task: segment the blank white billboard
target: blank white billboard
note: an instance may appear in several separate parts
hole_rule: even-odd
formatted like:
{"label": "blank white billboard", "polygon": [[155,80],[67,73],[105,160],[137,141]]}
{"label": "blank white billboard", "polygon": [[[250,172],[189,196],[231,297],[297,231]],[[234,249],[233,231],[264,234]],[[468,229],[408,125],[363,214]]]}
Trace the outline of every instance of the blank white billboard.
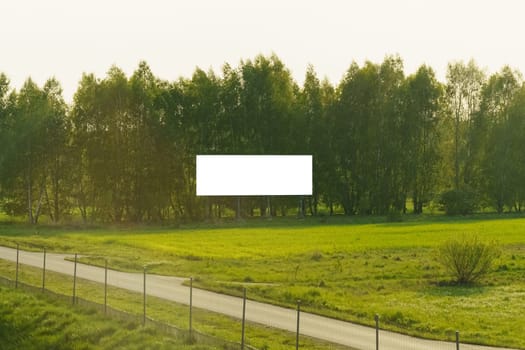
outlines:
{"label": "blank white billboard", "polygon": [[197,196],[236,196],[259,195],[312,195],[312,155],[196,155],[196,177],[197,183],[196,188]]}

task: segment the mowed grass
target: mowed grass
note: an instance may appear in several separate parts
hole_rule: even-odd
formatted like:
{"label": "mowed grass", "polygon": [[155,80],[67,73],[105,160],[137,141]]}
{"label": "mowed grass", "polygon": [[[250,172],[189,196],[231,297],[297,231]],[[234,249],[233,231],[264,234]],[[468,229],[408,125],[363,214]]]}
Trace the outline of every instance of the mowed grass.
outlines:
{"label": "mowed grass", "polygon": [[109,320],[94,310],[82,308],[72,308],[44,294],[37,296],[31,293],[0,286],[0,348],[4,350],[33,349],[127,349],[150,349],[199,350],[218,349],[218,347],[185,344],[181,339],[165,335],[153,328],[143,327],[138,322]]}
{"label": "mowed grass", "polygon": [[[300,299],[305,310],[372,326],[374,314],[379,314],[384,328],[424,337],[452,340],[457,329],[461,331],[461,340],[476,343],[525,348],[525,335],[522,331],[525,320],[522,310],[525,297],[525,219],[518,217],[493,217],[479,216],[467,218],[426,218],[397,223],[356,223],[338,219],[321,222],[317,219],[295,220],[291,219],[210,225],[206,227],[180,228],[151,228],[147,227],[101,228],[88,230],[46,227],[34,228],[18,225],[6,225],[0,228],[0,244],[12,246],[19,242],[23,248],[40,249],[44,247],[56,251],[89,255],[83,260],[101,265],[106,257],[113,268],[140,272],[145,264],[152,273],[195,277],[197,286],[240,296],[242,288],[247,287],[250,298],[293,307]],[[436,250],[443,241],[463,234],[476,234],[483,240],[497,242],[503,250],[492,271],[477,285],[464,287],[450,285],[450,277],[435,259]]]}

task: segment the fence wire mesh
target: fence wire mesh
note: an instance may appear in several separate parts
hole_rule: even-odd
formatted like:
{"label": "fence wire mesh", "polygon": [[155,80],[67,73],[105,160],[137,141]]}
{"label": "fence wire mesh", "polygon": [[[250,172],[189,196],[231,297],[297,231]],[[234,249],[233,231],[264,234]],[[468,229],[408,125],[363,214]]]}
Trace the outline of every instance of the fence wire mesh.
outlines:
{"label": "fence wire mesh", "polygon": [[[53,291],[44,287],[45,272],[43,272],[42,283],[38,286],[32,285],[19,280],[18,248],[17,251],[16,279],[11,279],[0,275],[0,284],[12,288],[19,288],[34,293],[43,293],[67,304],[94,309],[112,319],[135,322],[156,328],[165,333],[183,339],[188,343],[194,343],[217,346],[227,350],[232,349],[242,349],[241,336],[239,336],[239,342],[229,341],[200,331],[191,326],[191,320],[189,328],[182,328],[164,321],[153,319],[141,312],[136,313],[120,310],[112,306],[79,297],[73,288],[73,294],[67,295]],[[347,347],[335,344],[340,342],[331,340],[336,348],[340,348],[367,350],[399,349],[408,350],[430,350],[489,349],[486,347],[479,347],[475,345],[459,343],[459,333],[456,333],[456,341],[450,338],[450,333],[447,341],[430,340],[407,336],[401,336],[396,333],[382,329],[381,320],[376,318],[376,327],[366,329],[368,336],[359,335],[363,341],[357,347]],[[298,348],[297,344],[301,344],[301,339],[306,339],[311,337],[299,333],[303,323],[312,323],[311,317],[318,317],[311,314],[305,314],[305,319],[301,318],[301,322],[297,324],[298,333],[294,334],[294,340],[290,339],[289,344]],[[244,349],[253,350],[258,349],[244,342]],[[278,324],[267,323],[271,327],[280,328]],[[297,315],[293,319],[298,320],[300,314],[298,309]],[[326,343],[328,349],[333,347]],[[33,267],[31,268],[42,270],[42,268]],[[191,306],[187,309],[191,312]],[[144,313],[146,308],[144,303]],[[104,282],[101,287],[104,288]]]}
{"label": "fence wire mesh", "polygon": [[[191,337],[189,330],[180,328],[173,325],[146,317],[146,322],[145,326],[153,327],[164,333],[184,340],[189,343],[218,346],[222,349],[227,350],[237,350],[241,348],[241,344],[206,334],[192,328]],[[140,324],[144,321],[142,314],[136,314],[116,309],[116,308],[78,297],[75,297],[74,305],[79,307],[93,309],[111,319],[127,322],[134,322]],[[71,295],[67,295],[56,292],[19,281],[18,282],[2,276],[0,276],[0,285],[11,288],[17,288],[34,294],[41,293],[67,305],[71,305],[73,300]],[[250,345],[245,344],[245,349],[252,350],[259,350]]]}

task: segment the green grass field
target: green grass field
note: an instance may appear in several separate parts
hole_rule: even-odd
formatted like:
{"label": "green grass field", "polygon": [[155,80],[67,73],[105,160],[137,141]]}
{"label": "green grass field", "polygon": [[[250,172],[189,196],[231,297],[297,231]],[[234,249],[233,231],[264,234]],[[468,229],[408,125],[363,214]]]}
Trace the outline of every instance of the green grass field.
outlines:
{"label": "green grass field", "polygon": [[[243,286],[248,287],[248,297],[293,307],[298,299],[302,300],[305,310],[338,318],[371,325],[374,313],[380,314],[383,327],[409,334],[440,339],[453,339],[456,329],[461,330],[461,340],[476,343],[525,348],[525,334],[521,331],[525,320],[522,310],[525,291],[525,219],[513,216],[480,216],[464,218],[424,217],[398,223],[388,223],[376,218],[373,223],[366,219],[329,219],[325,222],[310,218],[304,220],[280,219],[225,223],[182,228],[120,227],[83,229],[79,228],[31,227],[18,224],[0,226],[0,244],[10,246],[20,243],[23,248],[40,249],[44,247],[54,251],[86,254],[85,261],[100,265],[106,257],[111,267],[139,272],[145,264],[152,273],[195,277],[198,285],[204,288],[239,295]],[[503,252],[492,271],[477,285],[466,287],[453,286],[435,257],[437,247],[446,240],[467,233],[474,233],[484,240],[498,242]]]}
{"label": "green grass field", "polygon": [[31,293],[0,286],[0,348],[4,350],[33,349],[57,349],[145,349],[206,350],[219,348],[210,346],[184,344],[183,340],[163,334],[155,329],[148,327],[144,328],[138,322],[109,320],[93,310],[82,308],[72,308],[49,296],[43,295],[36,296]]}

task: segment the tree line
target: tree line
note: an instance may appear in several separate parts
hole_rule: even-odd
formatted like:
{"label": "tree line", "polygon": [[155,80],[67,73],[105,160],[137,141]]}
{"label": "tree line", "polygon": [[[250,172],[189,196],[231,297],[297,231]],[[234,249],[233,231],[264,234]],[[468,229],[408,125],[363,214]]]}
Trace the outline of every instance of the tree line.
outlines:
{"label": "tree line", "polygon": [[[348,215],[380,215],[410,212],[420,214],[429,203],[440,204],[451,214],[468,213],[485,207],[498,211],[521,211],[525,201],[525,89],[521,73],[506,66],[489,76],[472,61],[449,63],[445,83],[438,81],[431,67],[423,65],[413,74],[405,76],[401,57],[388,55],[381,63],[352,64],[336,87],[318,77],[313,67],[308,67],[302,87],[295,82],[290,72],[278,57],[260,55],[235,67],[225,64],[220,74],[197,68],[191,77],[172,81],[163,80],[153,74],[147,63],[141,62],[130,78],[116,66],[111,67],[103,79],[87,73],[82,76],[71,104],[65,103],[59,81],[50,78],[41,88],[29,78],[19,90],[11,89],[6,74],[0,74],[0,205],[8,215],[26,215],[29,222],[36,223],[43,214],[56,223],[78,216],[87,222],[122,222],[198,220],[220,216],[281,215],[296,213],[303,215],[326,215],[341,211]],[[313,195],[306,197],[195,197],[195,158],[196,154],[313,154]]]}

